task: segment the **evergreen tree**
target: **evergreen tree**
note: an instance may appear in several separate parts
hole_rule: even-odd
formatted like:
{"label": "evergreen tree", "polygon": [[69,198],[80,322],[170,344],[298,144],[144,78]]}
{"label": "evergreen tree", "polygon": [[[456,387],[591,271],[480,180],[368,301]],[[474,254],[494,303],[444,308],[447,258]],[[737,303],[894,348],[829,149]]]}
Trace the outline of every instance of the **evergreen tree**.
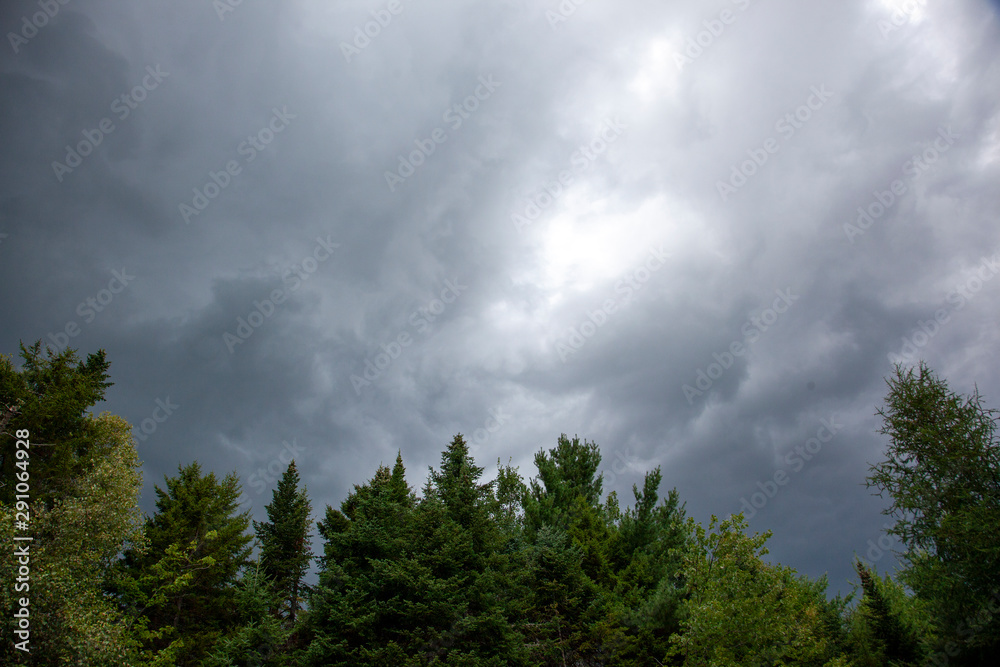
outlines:
{"label": "evergreen tree", "polygon": [[556,526],[544,526],[539,530],[535,544],[531,548],[529,571],[530,604],[525,625],[525,631],[531,652],[531,663],[549,665],[590,664],[589,660],[599,657],[603,647],[595,645],[590,626],[601,618],[599,589],[583,571],[584,550],[572,541],[566,532]]}
{"label": "evergreen tree", "polygon": [[286,648],[294,630],[273,615],[273,610],[280,601],[280,596],[265,573],[259,557],[257,561],[245,568],[236,587],[236,605],[237,625],[231,632],[217,642],[214,649],[202,663],[200,667],[259,667],[288,664]]}
{"label": "evergreen tree", "polygon": [[93,422],[88,419],[87,409],[103,399],[105,390],[114,384],[108,381],[110,364],[103,350],[90,354],[85,362],[79,362],[75,350],[70,348],[58,353],[46,347],[44,355],[40,340],[30,347],[21,344],[22,369],[16,369],[8,356],[0,354],[0,501],[11,503],[14,498],[14,485],[6,481],[13,479],[15,458],[14,433],[20,429],[29,430],[32,443],[32,498],[50,508],[56,499],[72,492],[68,487],[92,466],[92,445],[94,441]]}
{"label": "evergreen tree", "polygon": [[311,506],[305,489],[299,489],[299,476],[293,459],[272,493],[272,502],[266,506],[268,522],[254,522],[255,531],[260,541],[263,573],[271,581],[278,598],[276,614],[294,624],[297,611],[300,607],[300,594],[303,577],[308,569],[312,554],[309,535]]}
{"label": "evergreen tree", "polygon": [[145,522],[145,534],[149,544],[126,552],[117,585],[136,613],[145,620],[139,625],[146,628],[150,655],[173,644],[178,650],[176,665],[194,665],[212,649],[215,642],[236,624],[236,575],[248,561],[251,537],[247,532],[250,523],[249,512],[237,514],[240,485],[235,473],[219,481],[213,472],[203,476],[199,464],[194,462],[180,470],[176,477],[166,479],[166,490],[156,487],[156,513]]}
{"label": "evergreen tree", "polygon": [[422,500],[417,501],[406,482],[400,455],[392,471],[382,465],[367,484],[355,488],[337,511],[329,507],[318,527],[325,540],[319,584],[313,591],[307,631],[310,643],[303,655],[305,664],[400,665],[453,664],[476,665],[522,665],[523,644],[505,605],[511,598],[511,582],[494,566],[505,561],[496,559],[497,532],[491,524],[491,509],[499,506],[488,485],[477,483],[483,470],[474,463],[461,436],[457,436],[442,455],[441,471],[431,470]]}
{"label": "evergreen tree", "polygon": [[405,482],[405,471],[398,455],[394,475],[386,466],[380,466],[371,480],[363,485],[356,485],[337,511],[327,505],[325,519],[317,524],[324,541],[318,585],[313,589],[306,631],[309,645],[301,657],[306,665],[340,664],[366,665],[381,664],[403,664],[405,649],[419,633],[419,609],[408,609],[413,599],[424,595],[422,580],[426,574],[413,567],[410,550],[420,547],[414,531],[412,494]]}
{"label": "evergreen tree", "polygon": [[680,630],[680,606],[686,596],[686,583],[683,573],[683,556],[689,547],[687,531],[684,526],[685,509],[675,488],[671,490],[661,504],[657,505],[662,474],[659,467],[645,476],[642,492],[634,485],[635,506],[619,515],[616,508],[608,513],[617,518],[617,529],[610,550],[610,558],[616,574],[616,586],[613,597],[616,618],[623,628],[623,645],[617,654],[623,664],[643,664],[649,655],[662,656],[668,651],[670,636]]}
{"label": "evergreen tree", "polygon": [[455,522],[472,540],[473,552],[478,557],[492,546],[492,539],[496,537],[495,528],[489,514],[493,492],[493,483],[479,484],[479,480],[483,473],[483,468],[476,466],[462,435],[458,433],[442,454],[440,471],[430,470],[428,495],[433,495],[441,501],[449,518]]}
{"label": "evergreen tree", "polygon": [[534,461],[538,470],[538,476],[530,481],[530,487],[524,497],[524,508],[526,527],[532,535],[545,525],[557,526],[565,530],[569,528],[571,512],[577,497],[582,497],[586,505],[596,508],[600,504],[602,492],[603,476],[597,474],[601,460],[600,448],[593,442],[580,442],[579,438],[568,439],[565,434],[561,434],[555,447],[547,453],[541,450],[536,453]]}
{"label": "evergreen tree", "polygon": [[930,632],[927,618],[920,613],[919,602],[907,595],[900,585],[892,581],[888,576],[882,578],[858,559],[855,564],[863,597],[859,605],[847,615],[847,621],[851,629],[853,661],[857,667],[863,667],[890,664],[899,666],[924,664],[926,653],[924,643]]}

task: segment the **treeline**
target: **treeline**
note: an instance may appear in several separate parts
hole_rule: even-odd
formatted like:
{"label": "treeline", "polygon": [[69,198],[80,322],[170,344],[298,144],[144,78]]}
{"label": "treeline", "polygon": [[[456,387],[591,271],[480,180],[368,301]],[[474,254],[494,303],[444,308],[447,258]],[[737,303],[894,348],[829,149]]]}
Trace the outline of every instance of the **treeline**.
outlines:
{"label": "treeline", "polygon": [[[978,394],[962,398],[924,366],[895,370],[881,415],[890,442],[884,460],[872,466],[867,485],[889,496],[904,567],[892,575],[877,573],[858,558],[856,592],[828,600],[826,577],[814,580],[763,559],[770,533],[751,534],[742,514],[702,526],[688,517],[675,489],[661,494],[662,470],[649,471],[627,507],[603,489],[598,445],[565,436],[535,455],[536,475],[525,482],[517,469],[499,464],[495,479],[486,483],[461,434],[448,444],[418,493],[408,485],[401,454],[314,522],[310,500],[292,460],[274,490],[263,523],[238,507],[241,485],[235,473],[220,478],[192,462],[156,488],[156,512],[145,518],[138,508],[141,475],[131,426],[116,415],[88,413],[111,383],[103,350],[80,361],[72,350],[55,353],[36,345],[21,348],[21,366],[0,355],[0,528],[4,635],[0,663],[12,665],[179,666],[284,665],[640,666],[652,665],[977,665],[990,663],[1000,647],[1000,454],[994,411],[983,408]],[[318,585],[303,583],[313,558],[319,565]],[[18,454],[17,439],[30,432],[30,458]],[[30,502],[17,498],[17,480],[30,485]],[[14,550],[27,542],[31,558],[19,558]],[[16,523],[18,511],[31,515],[28,527]]]}

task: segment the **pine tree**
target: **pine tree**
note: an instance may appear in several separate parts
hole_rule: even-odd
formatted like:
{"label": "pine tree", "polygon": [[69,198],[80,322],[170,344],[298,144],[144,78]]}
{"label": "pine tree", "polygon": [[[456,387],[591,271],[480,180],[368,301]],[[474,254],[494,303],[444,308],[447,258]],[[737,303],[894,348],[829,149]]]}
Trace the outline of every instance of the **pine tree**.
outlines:
{"label": "pine tree", "polygon": [[855,625],[863,624],[868,632],[858,633],[866,636],[860,638],[870,645],[877,664],[908,665],[922,664],[924,658],[917,624],[905,615],[906,607],[913,607],[913,601],[907,597],[900,586],[887,577],[881,577],[858,559],[855,563],[863,595],[860,605],[853,613]]}
{"label": "pine tree", "polygon": [[440,499],[447,511],[447,515],[471,536],[474,553],[480,556],[490,547],[490,540],[496,537],[495,527],[490,520],[489,512],[494,483],[481,484],[477,483],[483,473],[483,468],[476,465],[461,434],[457,434],[442,454],[440,471],[430,470],[429,480],[433,494]]}
{"label": "pine tree", "polygon": [[567,530],[571,522],[571,515],[577,496],[582,497],[586,505],[595,508],[600,504],[602,495],[603,475],[597,474],[601,460],[600,448],[593,442],[580,442],[579,438],[568,439],[565,434],[561,434],[555,447],[546,452],[542,451],[537,452],[534,459],[539,475],[531,481],[524,500],[525,524],[532,536],[544,525],[551,525]]}
{"label": "pine tree", "polygon": [[236,585],[238,571],[248,563],[251,537],[247,532],[250,523],[249,512],[237,514],[240,483],[234,473],[219,481],[213,472],[203,477],[199,463],[194,462],[186,467],[180,467],[177,477],[166,479],[166,490],[156,487],[156,513],[145,523],[146,547],[127,550],[121,567],[118,588],[144,621],[151,638],[146,648],[154,653],[179,640],[181,646],[176,665],[195,665],[236,622]]}
{"label": "pine tree", "polygon": [[531,599],[524,626],[530,649],[532,664],[558,665],[589,664],[599,656],[599,648],[592,644],[591,626],[601,618],[599,589],[583,570],[584,551],[562,528],[546,525],[539,530],[535,544],[531,547],[528,574]]}
{"label": "pine tree", "polygon": [[300,607],[300,593],[304,576],[308,569],[312,554],[310,546],[311,505],[305,488],[299,489],[299,477],[294,459],[292,460],[272,493],[272,502],[266,506],[268,522],[254,522],[254,528],[261,545],[262,568],[264,573],[271,581],[280,601],[280,607],[275,610],[276,615],[294,624],[297,611]]}
{"label": "pine tree", "polygon": [[258,557],[257,561],[245,568],[236,587],[236,603],[238,626],[218,642],[209,656],[202,662],[201,667],[232,667],[239,665],[258,667],[287,664],[288,643],[294,631],[272,613],[279,598],[265,572]]}
{"label": "pine tree", "polygon": [[682,573],[682,555],[687,547],[687,533],[684,527],[685,509],[675,488],[671,490],[661,504],[657,505],[662,474],[658,467],[646,474],[642,490],[633,484],[635,506],[622,513],[618,511],[616,497],[609,500],[607,512],[610,519],[616,523],[616,530],[611,531],[609,557],[615,576],[611,603],[614,619],[623,629],[622,645],[616,656],[627,665],[644,663],[644,655],[662,657],[668,649],[670,635],[680,630],[679,607],[685,595],[685,583]]}
{"label": "pine tree", "polygon": [[418,615],[406,608],[414,599],[427,594],[423,581],[424,574],[414,567],[410,553],[422,545],[415,535],[412,494],[406,485],[402,457],[398,456],[394,472],[382,465],[365,485],[356,485],[337,511],[327,505],[325,517],[317,526],[325,541],[318,585],[312,590],[309,616],[305,633],[310,642],[302,657],[303,663],[313,665],[342,664],[362,665],[401,664],[405,646],[409,646],[420,633]]}
{"label": "pine tree", "polygon": [[[17,429],[28,429],[34,444],[32,448],[32,498],[50,508],[56,499],[73,491],[68,487],[92,466],[93,422],[88,419],[87,409],[103,399],[105,390],[114,384],[108,381],[110,364],[103,350],[90,354],[84,363],[79,361],[74,350],[70,348],[56,353],[47,347],[44,355],[40,340],[30,347],[20,344],[23,368],[15,369],[9,357],[0,354],[0,482],[13,479],[14,463],[14,434]],[[4,483],[0,487],[0,501],[10,503],[14,500],[14,484]]]}
{"label": "pine tree", "polygon": [[441,471],[431,470],[419,502],[406,484],[401,455],[392,470],[381,465],[370,482],[354,488],[337,511],[329,507],[317,528],[325,540],[319,584],[313,591],[307,633],[311,643],[303,656],[304,664],[399,665],[449,664],[478,665],[522,665],[523,644],[505,604],[517,590],[505,573],[495,568],[496,529],[491,524],[490,509],[498,507],[490,485],[477,483],[483,469],[476,466],[460,434],[443,453]]}

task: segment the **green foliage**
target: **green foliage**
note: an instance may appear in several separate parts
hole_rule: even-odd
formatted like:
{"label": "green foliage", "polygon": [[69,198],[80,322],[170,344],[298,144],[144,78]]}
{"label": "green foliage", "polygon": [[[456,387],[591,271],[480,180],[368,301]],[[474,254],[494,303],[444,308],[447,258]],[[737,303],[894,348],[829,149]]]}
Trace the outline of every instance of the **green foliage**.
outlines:
{"label": "green foliage", "polygon": [[563,433],[558,440],[557,446],[547,453],[540,450],[534,459],[538,472],[537,478],[531,480],[529,488],[524,498],[524,508],[526,527],[532,535],[543,526],[548,525],[568,529],[570,524],[570,515],[577,497],[581,497],[586,505],[597,508],[601,500],[603,476],[597,474],[601,460],[600,448],[593,442],[582,442],[575,436],[571,441]]}
{"label": "green foliage", "polygon": [[825,581],[818,586],[796,576],[793,569],[767,564],[760,558],[767,553],[765,544],[771,533],[746,535],[747,524],[741,513],[721,522],[713,515],[708,532],[692,520],[687,521],[692,544],[684,560],[684,572],[691,595],[681,605],[682,631],[672,637],[671,655],[683,659],[683,665],[822,665],[835,664],[837,637],[826,622]]}
{"label": "green foliage", "polygon": [[214,649],[201,663],[202,667],[259,667],[291,664],[286,648],[294,630],[271,613],[282,599],[283,593],[278,591],[268,578],[259,558],[257,562],[246,567],[236,587],[235,599],[237,616],[235,629],[217,642]]}
{"label": "green foliage", "polygon": [[442,455],[441,471],[431,470],[424,498],[417,502],[406,483],[400,456],[392,473],[383,465],[366,485],[356,486],[337,512],[328,506],[325,518],[318,527],[325,540],[319,585],[314,588],[306,634],[310,642],[302,657],[304,664],[399,665],[449,664],[490,665],[520,664],[520,643],[504,605],[511,600],[503,567],[507,562],[494,548],[504,542],[490,518],[502,505],[492,493],[492,484],[478,484],[482,469],[475,465],[461,436],[457,436]]}
{"label": "green foliage", "polygon": [[556,526],[543,526],[538,533],[536,543],[531,547],[529,566],[529,587],[531,594],[526,632],[530,647],[532,664],[575,664],[579,661],[585,661],[600,653],[600,647],[595,645],[590,625],[598,620],[601,612],[598,588],[583,570],[584,550],[570,539],[569,535]]}
{"label": "green foliage", "polygon": [[[72,351],[43,353],[38,344],[21,348],[22,369],[0,356],[0,466],[9,480],[17,467],[12,436],[18,427],[32,430],[32,529],[32,655],[16,654],[9,642],[0,647],[0,663],[16,665],[234,666],[238,665],[479,666],[811,665],[830,667],[936,664],[986,665],[1000,644],[1000,453],[994,411],[982,408],[979,395],[959,397],[925,367],[896,371],[881,415],[891,442],[885,461],[873,466],[867,484],[891,495],[896,533],[908,550],[898,582],[856,562],[861,600],[826,598],[826,578],[812,581],[783,566],[765,562],[767,533],[750,535],[742,514],[703,527],[687,517],[675,488],[662,497],[660,467],[647,473],[631,507],[621,508],[615,492],[602,501],[601,453],[595,443],[561,435],[555,448],[535,454],[538,475],[525,484],[516,468],[498,465],[496,480],[485,482],[460,433],[444,448],[439,469],[431,469],[419,499],[407,483],[401,452],[392,468],[382,466],[316,524],[323,541],[318,585],[309,589],[302,583],[310,558],[310,502],[292,461],[267,504],[267,521],[254,522],[261,556],[250,564],[250,514],[238,512],[239,481],[233,473],[220,480],[193,462],[157,488],[156,513],[143,522],[136,502],[142,480],[130,426],[119,417],[86,413],[110,385],[103,350],[80,363]],[[0,489],[0,567],[13,571],[13,529],[12,484]],[[0,608],[11,617],[15,591],[6,585],[0,593]]]}
{"label": "green foliage", "polygon": [[156,487],[156,513],[145,522],[146,544],[126,551],[115,585],[135,614],[144,618],[144,648],[151,657],[163,650],[180,647],[176,665],[195,665],[238,621],[236,614],[236,581],[238,572],[248,561],[250,536],[246,533],[250,523],[249,513],[236,514],[240,485],[234,473],[219,481],[213,472],[203,476],[199,464],[195,462],[179,469],[177,477],[166,479],[166,490]]}
{"label": "green foliage", "polygon": [[[0,560],[5,582],[0,592],[0,605],[6,619],[12,618],[16,597],[30,596],[32,662],[21,662],[25,656],[6,638],[0,650],[2,664],[57,664],[132,665],[133,647],[115,604],[103,594],[104,577],[121,550],[140,539],[141,519],[137,504],[142,479],[130,425],[119,417],[105,413],[95,419],[87,416],[88,449],[94,454],[77,478],[65,480],[66,494],[53,500],[50,508],[43,502],[32,502],[30,509],[32,542],[28,543],[30,551],[30,589],[17,594],[6,574],[16,570],[13,546],[15,507],[0,502],[0,531],[3,547]],[[27,466],[35,480],[34,460]]]}
{"label": "green foliage", "polygon": [[884,665],[923,665],[927,652],[927,644],[933,632],[921,601],[907,595],[903,587],[888,576],[882,577],[859,560],[854,563],[859,576],[859,584],[863,594],[860,604],[847,615],[847,622],[851,632],[852,657],[857,667]]}
{"label": "green foliage", "polygon": [[1000,615],[994,613],[974,632],[970,631],[969,616],[989,607],[1000,586],[1000,542],[996,537],[1000,527],[1000,442],[997,438],[996,411],[983,408],[977,392],[966,398],[950,390],[923,362],[917,369],[896,367],[894,376],[887,381],[889,389],[884,408],[878,411],[885,421],[881,432],[891,437],[885,460],[871,467],[868,485],[891,495],[892,502],[886,512],[897,520],[890,533],[898,535],[907,548],[901,580],[927,603],[938,627],[939,649],[951,641],[962,648],[964,659],[974,662],[1000,651]]}
{"label": "green foliage", "polygon": [[[0,354],[0,483],[12,479],[14,470],[14,432],[19,429],[28,429],[35,445],[32,451],[33,500],[51,507],[55,499],[72,492],[66,487],[89,470],[93,454],[91,447],[96,437],[86,411],[103,398],[105,390],[113,384],[107,381],[110,362],[106,360],[104,349],[90,355],[81,364],[72,348],[57,353],[46,347],[44,355],[40,340],[30,347],[20,344],[23,366],[17,370],[8,356]],[[14,498],[13,485],[5,483],[0,488],[0,501],[10,504]]]}
{"label": "green foliage", "polygon": [[646,475],[642,492],[634,485],[635,506],[621,514],[616,508],[608,511],[618,517],[618,527],[609,546],[610,557],[616,572],[616,585],[613,595],[616,619],[623,628],[623,643],[617,654],[624,664],[644,664],[645,656],[654,656],[661,660],[668,650],[670,636],[680,630],[680,605],[687,593],[683,571],[683,555],[688,549],[688,536],[684,521],[685,510],[675,489],[671,490],[661,504],[657,505],[661,473],[658,467]]}
{"label": "green foliage", "polygon": [[296,613],[300,608],[302,581],[311,560],[310,535],[309,536],[311,506],[305,489],[299,489],[299,476],[293,459],[283,474],[266,509],[269,521],[253,523],[260,542],[264,576],[270,580],[277,595],[276,604],[273,610],[278,617],[288,619],[290,624],[294,624]]}

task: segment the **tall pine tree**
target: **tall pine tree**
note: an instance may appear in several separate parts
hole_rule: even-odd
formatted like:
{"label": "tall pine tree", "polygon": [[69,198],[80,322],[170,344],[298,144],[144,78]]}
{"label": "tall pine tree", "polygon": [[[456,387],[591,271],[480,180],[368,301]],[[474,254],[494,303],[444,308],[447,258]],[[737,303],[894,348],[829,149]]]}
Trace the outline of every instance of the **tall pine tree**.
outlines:
{"label": "tall pine tree", "polygon": [[238,571],[248,563],[252,536],[247,533],[250,522],[249,512],[237,513],[241,485],[233,472],[220,481],[213,472],[203,476],[199,463],[180,468],[177,477],[166,479],[166,490],[155,486],[157,511],[145,523],[146,546],[126,551],[117,586],[148,630],[146,649],[150,655],[172,646],[176,654],[176,665],[196,665],[213,647],[216,640],[236,625],[236,584]]}
{"label": "tall pine tree", "polygon": [[272,502],[266,506],[268,522],[254,522],[254,527],[261,546],[261,558],[264,575],[271,580],[280,602],[275,614],[293,624],[299,608],[304,575],[308,569],[312,554],[310,545],[311,505],[305,488],[298,489],[300,480],[294,460],[292,460],[272,493]]}

